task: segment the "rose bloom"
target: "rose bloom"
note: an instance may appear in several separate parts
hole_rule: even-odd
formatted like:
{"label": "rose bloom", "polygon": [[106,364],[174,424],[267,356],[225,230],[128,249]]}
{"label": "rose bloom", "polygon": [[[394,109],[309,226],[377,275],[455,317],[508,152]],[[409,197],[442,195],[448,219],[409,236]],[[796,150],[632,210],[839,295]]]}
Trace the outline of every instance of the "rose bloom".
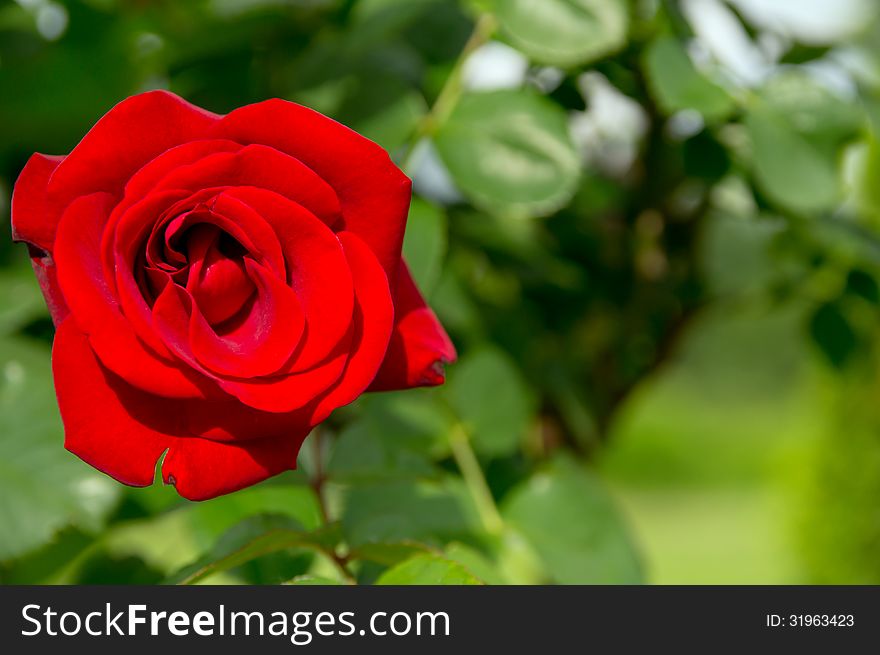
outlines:
{"label": "rose bloom", "polygon": [[187,499],[201,500],[229,493],[295,467],[300,444],[316,425],[366,391],[401,389],[443,383],[443,365],[455,359],[455,348],[420,293],[400,255],[412,184],[378,145],[319,113],[286,101],[270,100],[241,108],[221,117],[159,90],[129,98],[108,112],[66,157],[31,156],[15,185],[12,202],[13,237],[28,244],[35,271],[56,327],[52,358],[55,386],[65,430],[65,447],[88,463],[127,485],[151,485],[157,460],[164,454],[161,477]]}

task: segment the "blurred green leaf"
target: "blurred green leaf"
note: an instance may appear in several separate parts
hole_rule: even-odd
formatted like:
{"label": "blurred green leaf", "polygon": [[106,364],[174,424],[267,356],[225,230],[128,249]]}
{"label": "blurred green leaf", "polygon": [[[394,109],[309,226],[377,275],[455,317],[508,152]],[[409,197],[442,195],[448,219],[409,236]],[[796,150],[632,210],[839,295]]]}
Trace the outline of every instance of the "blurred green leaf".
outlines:
{"label": "blurred green leaf", "polygon": [[384,481],[436,476],[436,471],[430,459],[445,455],[448,448],[446,439],[455,419],[441,401],[435,391],[422,389],[393,394],[384,394],[362,398],[359,402],[362,412],[359,418],[345,427],[336,442],[326,470],[333,481],[359,482]]}
{"label": "blurred green leaf", "polygon": [[707,121],[714,122],[726,118],[734,108],[734,102],[728,93],[697,70],[679,41],[672,36],[664,36],[653,41],[644,51],[643,62],[652,93],[661,109],[668,114],[689,109],[698,111]]}
{"label": "blurred green leaf", "polygon": [[21,557],[0,564],[0,584],[65,584],[69,582],[65,574],[70,564],[87,551],[94,541],[94,537],[74,528],[62,530],[54,536],[52,540],[36,550],[31,550]]}
{"label": "blurred green leaf", "polygon": [[479,585],[483,583],[459,563],[439,556],[426,554],[413,557],[385,572],[377,581],[376,585]]}
{"label": "blurred green leaf", "polygon": [[875,278],[865,270],[856,268],[850,271],[847,276],[846,287],[847,293],[857,296],[873,304],[880,304],[880,286]]}
{"label": "blurred green leaf", "polygon": [[0,560],[5,560],[47,543],[58,530],[71,524],[89,532],[99,530],[119,497],[118,484],[81,462],[63,448],[63,430],[56,404],[50,369],[50,353],[46,348],[21,338],[1,338],[0,343],[0,497],[3,501],[0,505]]}
{"label": "blurred green leaf", "polygon": [[447,217],[440,208],[417,197],[413,199],[408,218],[403,247],[403,253],[414,279],[424,294],[429,297],[439,277],[447,246]]}
{"label": "blurred green leaf", "polygon": [[48,315],[38,284],[30,267],[18,267],[0,270],[0,335],[11,333],[34,319]]}
{"label": "blurred green leaf", "polygon": [[495,564],[485,555],[475,548],[459,542],[453,542],[446,547],[445,554],[447,558],[461,565],[467,570],[471,572],[479,579],[487,584],[494,585],[503,585],[508,583]]}
{"label": "blurred green leaf", "polygon": [[858,105],[832,91],[804,69],[788,68],[780,71],[763,84],[745,122],[753,145],[755,174],[759,186],[771,200],[795,211],[813,212],[831,209],[842,199],[840,163],[843,145],[855,138],[867,123],[864,113]]}
{"label": "blurred green leaf", "polygon": [[99,552],[84,560],[79,567],[76,579],[76,585],[119,585],[123,584],[140,585],[155,585],[161,583],[164,577],[162,572],[150,566],[147,562],[140,558],[132,555],[120,556],[113,556],[103,552]]}
{"label": "blurred green leaf", "polygon": [[445,390],[452,405],[479,453],[494,456],[510,454],[516,450],[534,417],[535,404],[528,386],[514,363],[502,351],[492,348],[487,348],[467,354],[452,370]]}
{"label": "blurred green leaf", "polygon": [[[166,578],[196,560],[206,552],[207,548],[198,546],[195,542],[188,515],[184,508],[179,511],[167,511],[156,516],[113,524],[102,536],[101,550],[111,557],[135,556],[148,563],[151,567],[162,571]],[[155,539],[156,534],[164,535],[162,539]]]}
{"label": "blurred green leaf", "polygon": [[810,319],[809,324],[809,331],[813,341],[833,366],[839,368],[844,367],[859,348],[859,337],[847,318],[840,304],[836,302],[830,302],[819,306]]}
{"label": "blurred green leaf", "polygon": [[271,485],[262,485],[192,505],[187,511],[195,539],[203,546],[212,544],[227,531],[248,517],[257,514],[270,514],[290,517],[306,531],[316,530],[321,525],[321,516],[318,500],[312,488],[304,485]]}
{"label": "blurred green leaf", "polygon": [[345,506],[342,517],[343,531],[349,544],[355,548],[368,543],[415,540],[435,544],[446,539],[466,536],[478,531],[480,523],[469,495],[460,479],[446,478],[440,481],[400,482],[352,486],[347,492]]}
{"label": "blurred green leaf", "polygon": [[762,103],[752,108],[747,115],[745,123],[753,145],[754,171],[757,182],[768,197],[783,206],[796,211],[811,212],[831,209],[840,198],[839,176],[836,159],[825,155],[816,145],[794,129],[787,116]]}
{"label": "blurred green leaf", "polygon": [[342,431],[335,445],[327,470],[329,477],[335,481],[356,482],[402,479],[431,475],[435,472],[430,461],[424,454],[394,442],[393,438],[388,438],[381,429],[377,430],[371,421],[362,419],[351,424]]}
{"label": "blurred green leaf", "polygon": [[825,140],[832,146],[838,141],[853,137],[865,124],[865,116],[858,103],[847,100],[833,92],[805,69],[791,68],[784,68],[764,83],[760,90],[760,97],[779,114],[785,117],[795,131],[818,140]]}
{"label": "blurred green leaf", "polygon": [[525,585],[546,584],[545,566],[540,556],[533,545],[523,536],[519,530],[507,523],[502,533],[490,543],[493,554],[493,560],[497,563],[497,567],[503,577],[510,584]]}
{"label": "blurred green leaf", "polygon": [[178,584],[194,584],[212,575],[238,567],[262,556],[289,549],[305,548],[323,551],[333,548],[338,540],[336,526],[329,526],[316,531],[308,532],[288,517],[268,514],[249,517],[224,534],[208,554],[198,561],[184,568],[171,577],[170,582]]}
{"label": "blurred green leaf", "polygon": [[435,137],[437,149],[458,187],[476,204],[492,213],[524,215],[547,215],[567,203],[574,193],[580,173],[580,160],[571,138],[565,112],[551,101],[532,92],[515,90],[503,90],[465,95]]}
{"label": "blurred green leaf", "polygon": [[636,584],[642,582],[642,566],[628,530],[614,503],[591,472],[565,457],[559,457],[511,492],[502,507],[502,514],[513,527],[522,533],[540,555],[549,578],[560,584]]}
{"label": "blurred green leaf", "polygon": [[860,215],[866,218],[866,222],[874,229],[880,228],[880,185],[876,184],[880,177],[880,142],[873,133],[868,136],[856,161],[853,184],[854,199]]}
{"label": "blurred green leaf", "polygon": [[495,11],[504,33],[515,46],[540,63],[569,67],[595,60],[613,52],[625,44],[628,26],[628,4],[625,0],[530,0],[495,0]]}

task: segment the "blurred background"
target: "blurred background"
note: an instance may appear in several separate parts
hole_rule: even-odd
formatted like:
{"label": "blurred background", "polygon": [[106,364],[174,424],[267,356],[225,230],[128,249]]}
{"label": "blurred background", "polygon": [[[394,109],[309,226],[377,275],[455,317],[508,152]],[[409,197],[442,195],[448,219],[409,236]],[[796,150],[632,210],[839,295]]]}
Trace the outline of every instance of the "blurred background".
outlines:
{"label": "blurred background", "polygon": [[[394,546],[423,542],[489,583],[880,583],[880,20],[874,0],[7,0],[0,2],[0,215],[8,226],[10,193],[30,153],[66,154],[97,119],[124,96],[164,87],[216,113],[274,96],[300,102],[329,115],[383,145],[415,182],[404,254],[462,355],[444,388],[365,397],[339,413],[304,448],[300,471],[201,505],[179,500],[171,488],[124,488],[64,451],[49,364],[52,328],[22,246],[12,244],[6,227],[0,245],[0,583],[148,583],[168,580],[193,563],[220,558],[259,530],[283,520],[305,532],[337,525],[357,580],[370,583],[395,561]],[[306,548],[287,548],[215,574],[206,581],[263,582],[337,576],[330,561]]]}

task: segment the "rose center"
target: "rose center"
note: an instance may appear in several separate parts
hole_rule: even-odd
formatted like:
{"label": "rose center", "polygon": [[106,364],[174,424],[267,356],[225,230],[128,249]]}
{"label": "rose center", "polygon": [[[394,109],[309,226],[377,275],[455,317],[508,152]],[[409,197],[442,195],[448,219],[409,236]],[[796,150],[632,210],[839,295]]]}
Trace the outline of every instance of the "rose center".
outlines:
{"label": "rose center", "polygon": [[230,320],[242,311],[257,292],[246,270],[245,259],[249,254],[239,241],[211,221],[211,214],[197,209],[165,221],[155,229],[147,245],[145,275],[145,296],[156,297],[168,280],[185,288],[191,295],[195,304],[209,324],[216,326]]}
{"label": "rose center", "polygon": [[213,325],[224,322],[237,314],[256,291],[245,269],[243,256],[245,251],[238,242],[226,233],[213,226],[201,225],[193,228],[188,236],[187,247],[189,270],[185,286],[192,295],[197,305],[208,322]]}

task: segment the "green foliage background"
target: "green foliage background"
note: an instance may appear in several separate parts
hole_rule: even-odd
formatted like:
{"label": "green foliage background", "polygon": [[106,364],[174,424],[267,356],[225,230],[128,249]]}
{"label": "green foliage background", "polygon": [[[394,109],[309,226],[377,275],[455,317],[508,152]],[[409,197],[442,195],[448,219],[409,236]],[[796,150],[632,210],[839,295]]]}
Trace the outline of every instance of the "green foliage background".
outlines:
{"label": "green foliage background", "polygon": [[871,0],[762,3],[752,0],[8,0],[0,4],[0,209],[6,221],[13,182],[30,152],[65,154],[100,115],[125,96],[159,86],[218,113],[273,96],[297,101],[324,112],[382,144],[416,182],[404,254],[462,354],[444,388],[365,397],[333,418],[306,442],[299,470],[217,500],[194,505],[166,488],[126,489],[64,452],[48,362],[52,330],[22,247],[0,238],[0,583],[290,582],[294,584],[717,583],[880,583],[880,367],[877,335],[880,328],[880,22]]}

